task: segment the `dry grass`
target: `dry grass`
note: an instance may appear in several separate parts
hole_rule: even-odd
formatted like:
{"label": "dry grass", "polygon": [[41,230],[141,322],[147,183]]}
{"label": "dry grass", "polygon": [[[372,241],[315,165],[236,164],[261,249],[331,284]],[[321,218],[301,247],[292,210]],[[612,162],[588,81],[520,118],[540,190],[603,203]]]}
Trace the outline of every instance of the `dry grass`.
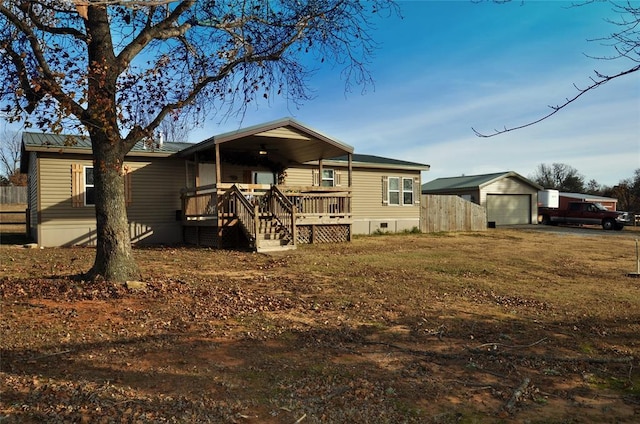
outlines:
{"label": "dry grass", "polygon": [[436,422],[634,422],[640,412],[640,341],[640,280],[626,277],[635,268],[634,231],[618,233],[586,230],[579,235],[503,229],[478,233],[362,237],[348,244],[304,246],[293,252],[269,256],[250,253],[179,248],[136,249],[135,253],[146,274],[147,291],[136,292],[99,283],[79,283],[68,278],[89,268],[93,249],[0,249],[1,291],[4,317],[2,330],[4,394],[0,398],[0,409],[8,422],[58,419],[62,421],[219,422]]}

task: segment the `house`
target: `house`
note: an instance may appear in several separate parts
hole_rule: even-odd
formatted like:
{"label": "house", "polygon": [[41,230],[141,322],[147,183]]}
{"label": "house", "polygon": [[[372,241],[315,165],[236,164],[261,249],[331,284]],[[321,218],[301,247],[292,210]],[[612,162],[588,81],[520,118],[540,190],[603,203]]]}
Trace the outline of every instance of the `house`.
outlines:
{"label": "house", "polygon": [[[292,119],[286,118],[211,137],[197,144],[177,143],[139,143],[127,154],[125,162],[125,189],[131,240],[136,243],[188,243],[211,246],[249,246],[257,250],[294,247],[298,243],[338,242],[350,240],[353,234],[367,234],[380,230],[394,232],[420,226],[420,172],[430,169],[428,165],[375,156],[354,154],[353,148]],[[42,246],[92,245],[95,241],[95,218],[93,206],[92,163],[90,141],[87,137],[23,133],[21,170],[29,175],[29,211],[31,219],[31,236]]]}
{"label": "house", "polygon": [[487,211],[487,221],[496,225],[531,224],[537,223],[537,194],[542,187],[514,172],[505,172],[445,178],[439,178],[422,185],[422,194],[457,195],[467,200],[485,207]]}

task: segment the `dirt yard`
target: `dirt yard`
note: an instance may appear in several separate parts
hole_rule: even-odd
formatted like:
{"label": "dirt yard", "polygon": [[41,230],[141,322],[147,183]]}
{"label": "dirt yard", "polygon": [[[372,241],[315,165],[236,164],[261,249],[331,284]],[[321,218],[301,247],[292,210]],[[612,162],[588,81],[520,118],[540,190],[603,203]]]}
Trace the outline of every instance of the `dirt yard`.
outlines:
{"label": "dirt yard", "polygon": [[638,423],[640,415],[640,279],[626,276],[636,268],[635,241],[640,232],[624,232],[627,237],[610,237],[600,230],[578,236],[517,229],[500,229],[477,233],[361,237],[348,244],[305,246],[285,254],[272,255],[178,247],[136,249],[135,254],[145,273],[144,284],[127,287],[100,282],[81,282],[76,276],[89,268],[95,251],[87,248],[51,249],[0,248],[1,351],[0,422],[155,423],[600,423]]}

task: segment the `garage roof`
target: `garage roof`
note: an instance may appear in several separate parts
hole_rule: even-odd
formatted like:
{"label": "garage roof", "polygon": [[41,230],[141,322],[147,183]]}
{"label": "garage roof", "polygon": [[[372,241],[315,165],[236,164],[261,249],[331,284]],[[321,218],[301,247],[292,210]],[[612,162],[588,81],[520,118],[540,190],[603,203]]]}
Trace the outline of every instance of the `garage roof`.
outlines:
{"label": "garage roof", "polygon": [[453,177],[439,178],[422,185],[422,194],[428,194],[446,192],[459,191],[475,189],[480,189],[501,179],[511,177],[521,180],[524,183],[532,186],[541,191],[543,187],[512,171],[502,172],[487,174],[465,176]]}

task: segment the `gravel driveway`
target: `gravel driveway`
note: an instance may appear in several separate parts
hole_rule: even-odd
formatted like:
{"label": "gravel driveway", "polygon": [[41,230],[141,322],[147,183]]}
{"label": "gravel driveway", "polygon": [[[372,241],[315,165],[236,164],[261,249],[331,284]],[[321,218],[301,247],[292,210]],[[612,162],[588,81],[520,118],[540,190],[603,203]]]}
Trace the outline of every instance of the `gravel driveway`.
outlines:
{"label": "gravel driveway", "polygon": [[640,239],[640,227],[626,227],[620,231],[605,231],[599,226],[579,226],[559,225],[555,226],[551,225],[517,225],[499,226],[496,230],[505,229],[520,229],[526,231],[534,231],[550,233],[555,233],[561,235],[568,235],[592,237],[616,237],[633,240]]}

